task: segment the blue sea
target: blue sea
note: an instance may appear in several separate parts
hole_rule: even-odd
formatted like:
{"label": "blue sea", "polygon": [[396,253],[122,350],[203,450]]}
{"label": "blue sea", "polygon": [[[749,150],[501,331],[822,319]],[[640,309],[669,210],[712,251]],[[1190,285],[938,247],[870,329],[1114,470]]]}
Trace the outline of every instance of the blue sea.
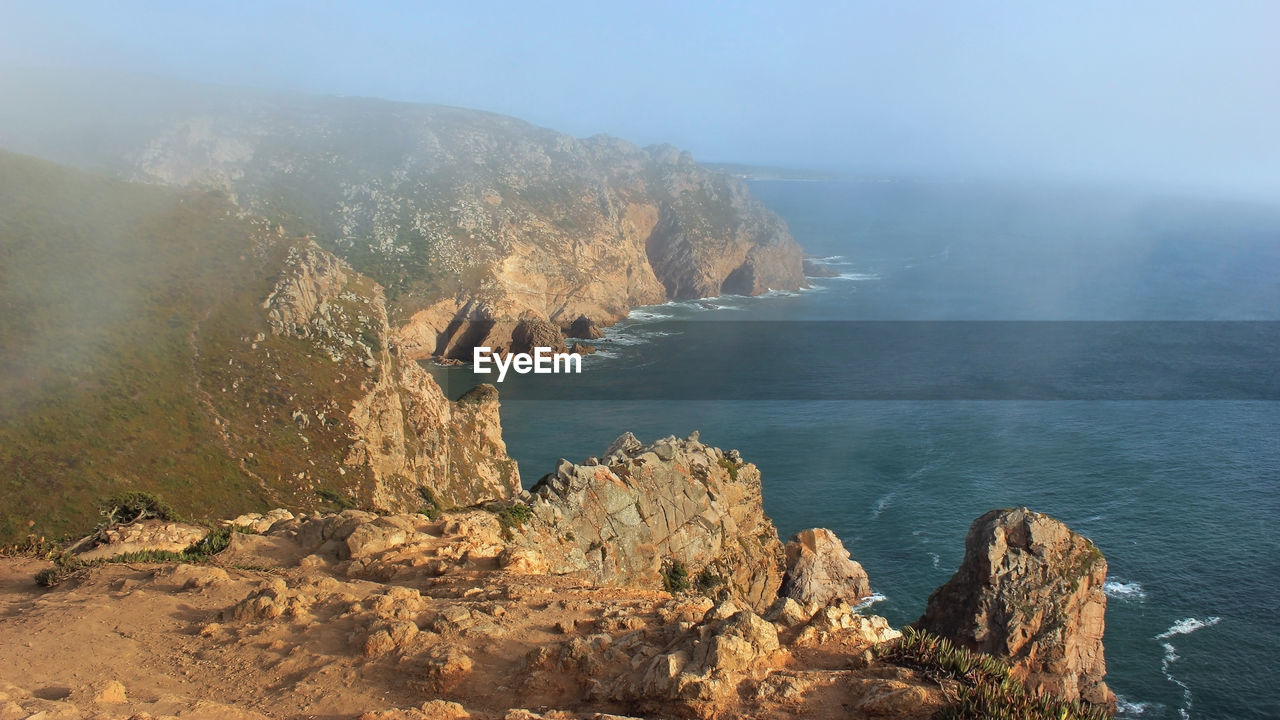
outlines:
{"label": "blue sea", "polygon": [[[1280,576],[1280,404],[1249,381],[1276,388],[1275,336],[1250,346],[1250,337],[1280,318],[1280,208],[1234,201],[1072,188],[912,182],[778,182],[752,182],[752,191],[784,218],[800,244],[839,273],[804,291],[706,299],[639,308],[597,343],[602,352],[586,358],[583,375],[558,378],[576,389],[557,400],[538,390],[548,376],[509,377],[502,385],[504,435],[527,486],[552,469],[560,456],[577,461],[600,453],[625,429],[645,440],[700,431],[703,442],[739,450],[763,472],[765,507],[784,537],[807,527],[831,527],[866,569],[881,600],[871,608],[899,625],[918,618],[930,593],[958,568],[969,522],[989,509],[1021,505],[1055,516],[1094,541],[1109,559],[1106,649],[1110,682],[1125,718],[1280,718],[1280,684],[1276,684]],[[1231,344],[1220,352],[1224,373],[1199,376],[1194,393],[1177,384],[1140,401],[1105,384],[1084,394],[1036,383],[1009,388],[1000,378],[1023,363],[1016,337],[1050,328],[1141,328],[1146,321],[1159,328],[1227,329]],[[846,327],[991,327],[996,320],[1000,376],[975,375],[981,391],[965,394],[895,392],[918,378],[870,371]],[[1170,366],[1160,344],[1109,365],[1077,365],[1083,374]],[[922,364],[943,380],[970,366],[948,349]],[[454,396],[470,381],[465,370],[438,371]],[[741,321],[744,332],[728,343],[719,329]]]}

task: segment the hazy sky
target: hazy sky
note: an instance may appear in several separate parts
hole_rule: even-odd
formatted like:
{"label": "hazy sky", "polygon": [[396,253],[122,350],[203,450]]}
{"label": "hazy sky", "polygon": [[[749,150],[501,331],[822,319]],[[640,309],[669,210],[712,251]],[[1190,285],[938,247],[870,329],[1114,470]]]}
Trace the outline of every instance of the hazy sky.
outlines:
{"label": "hazy sky", "polygon": [[494,110],[580,136],[606,132],[643,144],[671,141],[702,159],[850,169],[864,173],[1043,176],[1048,178],[1148,182],[1280,194],[1280,1],[945,2],[737,3],[706,2],[339,3],[254,1],[242,3],[146,2],[0,2],[0,64],[119,69],[207,81],[448,104]]}

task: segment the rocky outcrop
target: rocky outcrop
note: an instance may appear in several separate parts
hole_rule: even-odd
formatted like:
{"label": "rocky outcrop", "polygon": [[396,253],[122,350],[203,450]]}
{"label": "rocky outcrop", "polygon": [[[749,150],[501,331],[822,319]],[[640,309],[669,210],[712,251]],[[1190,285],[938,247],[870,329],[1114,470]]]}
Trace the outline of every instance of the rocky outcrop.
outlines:
{"label": "rocky outcrop", "polygon": [[311,324],[312,319],[327,319],[321,304],[334,301],[345,288],[353,271],[347,263],[310,242],[289,248],[281,275],[273,289],[262,304],[274,333],[288,333],[306,337],[310,336],[314,329]]}
{"label": "rocky outcrop", "polygon": [[577,318],[570,326],[565,334],[569,337],[588,340],[602,338],[604,335],[596,323],[584,315]]}
{"label": "rocky outcrop", "polygon": [[1102,644],[1106,598],[1103,592],[1107,562],[1095,545],[1054,518],[1022,508],[991,511],[974,521],[968,533],[964,560],[953,577],[930,596],[925,613],[915,624],[970,649],[1008,658],[1016,674],[1030,687],[1041,689],[1066,699],[1114,706],[1114,696],[1103,681],[1105,666]]}
{"label": "rocky outcrop", "polygon": [[852,560],[838,537],[829,529],[818,528],[800,531],[785,545],[786,571],[780,595],[794,600],[804,607],[824,606],[837,598],[854,604],[870,596],[871,592],[868,576],[859,563]]}
{"label": "rocky outcrop", "polygon": [[723,589],[749,607],[762,610],[773,603],[782,582],[783,552],[773,524],[763,512],[759,470],[732,451],[728,453],[699,443],[695,435],[683,440],[671,436],[645,445],[628,432],[613,443],[602,458],[578,465],[565,461],[531,490],[530,514],[503,560],[505,565],[530,567],[557,574],[575,574],[599,584],[657,588],[700,585],[709,590]]}
{"label": "rocky outcrop", "polygon": [[[364,394],[355,401],[347,416],[353,428],[344,464],[370,470],[373,483],[358,490],[373,508],[399,512],[419,507],[427,498],[450,507],[509,498],[521,491],[515,462],[508,457],[501,434],[497,393],[491,386],[476,387],[454,404],[447,399],[436,382],[415,362],[393,356],[387,339],[390,332],[383,289],[355,272],[348,264],[310,242],[290,248],[280,278],[263,305],[274,333],[309,339],[338,362],[345,354],[355,354],[367,371]],[[308,419],[301,412],[294,420]]]}

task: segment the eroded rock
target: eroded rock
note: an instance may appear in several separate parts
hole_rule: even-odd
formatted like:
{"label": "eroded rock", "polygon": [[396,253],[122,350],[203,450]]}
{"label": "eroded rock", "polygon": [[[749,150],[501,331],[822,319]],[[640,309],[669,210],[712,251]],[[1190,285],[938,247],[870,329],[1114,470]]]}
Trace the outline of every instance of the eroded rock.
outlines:
{"label": "eroded rock", "polygon": [[1068,699],[1113,706],[1114,696],[1103,681],[1105,670],[1102,639],[1104,631],[1106,560],[1094,544],[1054,518],[1022,508],[990,511],[974,521],[966,538],[964,561],[953,577],[930,596],[925,613],[915,624],[970,649],[1008,658],[1015,672],[1028,685]]}

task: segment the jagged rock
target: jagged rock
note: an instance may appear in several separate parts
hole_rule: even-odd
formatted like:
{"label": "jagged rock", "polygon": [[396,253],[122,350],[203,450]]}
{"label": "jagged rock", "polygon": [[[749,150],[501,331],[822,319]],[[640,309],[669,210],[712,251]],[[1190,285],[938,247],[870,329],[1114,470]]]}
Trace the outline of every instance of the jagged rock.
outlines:
{"label": "jagged rock", "polygon": [[804,607],[795,600],[789,597],[780,597],[766,617],[771,621],[786,628],[794,627],[806,622],[811,618],[812,614],[806,612]]}
{"label": "jagged rock", "polygon": [[785,546],[787,571],[779,594],[793,599],[807,607],[825,606],[835,599],[841,599],[854,604],[871,595],[868,576],[860,564],[852,560],[840,539],[829,529],[818,528],[800,531]]}
{"label": "jagged rock", "polygon": [[837,598],[814,613],[797,637],[797,643],[803,645],[819,644],[826,641],[833,633],[842,632],[851,640],[868,645],[881,643],[901,637],[901,633],[890,626],[885,618],[878,616],[865,616],[858,613],[845,600]]}
{"label": "jagged rock", "polygon": [[991,511],[975,520],[967,534],[964,560],[954,576],[930,596],[925,613],[915,624],[968,648],[1008,658],[1017,674],[1029,685],[1071,700],[1114,706],[1114,696],[1103,681],[1105,669],[1102,640],[1104,631],[1106,560],[1094,544],[1054,518],[1022,508]]}
{"label": "jagged rock", "polygon": [[600,465],[576,465],[565,461],[533,489],[532,518],[521,527],[511,545],[542,555],[541,565],[558,574],[576,574],[597,583],[662,588],[664,568],[678,562],[693,580],[702,574],[722,580],[729,593],[761,611],[775,601],[782,574],[782,548],[773,525],[763,512],[758,469],[748,463],[733,463],[717,449],[689,439],[665,438],[645,446],[628,433],[612,443]]}
{"label": "jagged rock", "polygon": [[840,273],[828,265],[820,261],[813,259],[807,258],[802,261],[802,269],[806,278],[824,278],[837,277]]}
{"label": "jagged rock", "polygon": [[565,340],[560,328],[530,312],[525,312],[521,316],[515,328],[511,333],[510,352],[515,353],[532,353],[535,348],[542,347],[550,348],[554,352],[566,352]]}
{"label": "jagged rock", "polygon": [[604,334],[592,319],[584,315],[580,315],[568,328],[566,335],[573,338],[589,340],[601,338]]}

